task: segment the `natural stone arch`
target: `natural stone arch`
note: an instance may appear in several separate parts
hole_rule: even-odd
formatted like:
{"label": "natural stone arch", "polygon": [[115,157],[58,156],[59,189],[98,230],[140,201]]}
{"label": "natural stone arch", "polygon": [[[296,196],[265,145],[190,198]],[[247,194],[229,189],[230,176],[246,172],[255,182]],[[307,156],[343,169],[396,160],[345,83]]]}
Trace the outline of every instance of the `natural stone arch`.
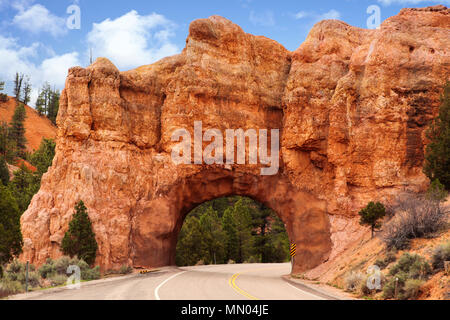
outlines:
{"label": "natural stone arch", "polygon": [[[60,101],[56,155],[49,172],[43,177],[40,190],[21,219],[24,247],[22,259],[40,265],[49,257],[56,258],[61,255],[60,244],[73,213],[74,204],[82,198],[88,208],[99,245],[99,251],[96,262],[105,270],[128,264],[133,266],[154,267],[173,263],[174,238],[185,214],[196,204],[229,193],[250,196],[274,209],[287,224],[291,239],[300,246],[294,268],[295,273],[313,267],[328,259],[332,260],[366,231],[358,223],[357,212],[370,201],[387,201],[402,191],[424,191],[430,183],[422,171],[426,124],[437,114],[442,86],[450,73],[448,42],[450,23],[449,9],[439,6],[430,9],[405,9],[397,16],[388,19],[376,30],[363,30],[335,20],[322,21],[315,25],[305,42],[293,53],[271,39],[247,34],[238,26],[219,16],[195,21],[191,24],[185,50],[180,54],[127,72],[121,72],[107,59],[101,58],[87,68],[77,67],[70,69]],[[205,128],[277,129],[281,130],[280,172],[276,176],[262,178],[259,171],[260,166],[246,165],[207,167],[196,165],[174,165],[170,156],[172,146],[171,135],[175,129],[184,128],[192,132],[193,122],[201,119]],[[409,45],[419,45],[420,53],[410,52]],[[215,177],[222,177],[223,182],[214,184]]]}
{"label": "natural stone arch", "polygon": [[[286,225],[286,230],[292,243],[297,243],[298,253],[295,259],[294,272],[305,271],[318,265],[328,258],[331,250],[330,226],[326,209],[326,204],[307,193],[296,189],[281,174],[276,176],[257,176],[244,171],[240,172],[218,169],[207,169],[182,181],[162,197],[154,200],[143,209],[141,215],[136,217],[137,222],[133,240],[135,247],[135,257],[133,258],[135,266],[174,265],[176,244],[178,240],[178,235],[187,214],[197,206],[207,201],[226,196],[237,195],[246,196],[258,201],[274,210]],[[158,215],[161,208],[164,208],[164,226],[151,224],[151,220]]]}

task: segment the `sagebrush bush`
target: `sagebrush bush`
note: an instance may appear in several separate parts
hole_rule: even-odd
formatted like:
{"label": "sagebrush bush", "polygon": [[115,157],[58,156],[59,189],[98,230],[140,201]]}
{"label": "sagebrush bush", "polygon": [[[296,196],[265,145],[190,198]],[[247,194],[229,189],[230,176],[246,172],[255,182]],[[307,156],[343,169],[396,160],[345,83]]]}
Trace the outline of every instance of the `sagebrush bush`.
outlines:
{"label": "sagebrush bush", "polygon": [[392,250],[388,250],[390,251],[387,251],[385,256],[383,259],[379,259],[375,261],[375,265],[377,265],[380,269],[384,269],[391,263],[396,261],[396,252]]}
{"label": "sagebrush bush", "polygon": [[347,274],[344,280],[345,284],[345,288],[347,291],[354,292],[358,290],[361,286],[364,281],[365,277],[362,273],[353,271],[351,271],[351,272]]}
{"label": "sagebrush bush", "polygon": [[99,266],[97,266],[94,268],[85,270],[81,272],[82,281],[83,280],[84,280],[88,281],[100,279],[101,275]]}
{"label": "sagebrush bush", "polygon": [[450,261],[450,241],[447,242],[436,247],[433,253],[432,258],[432,266],[435,271],[445,270],[444,269],[444,262],[446,261]]}
{"label": "sagebrush bush", "polygon": [[66,284],[67,282],[68,277],[62,274],[52,274],[50,278],[48,278],[52,286],[60,286]]}
{"label": "sagebrush bush", "polygon": [[404,290],[400,293],[399,298],[399,299],[403,300],[407,300],[416,299],[420,293],[420,289],[424,283],[424,281],[419,279],[409,279],[405,282]]}
{"label": "sagebrush bush", "polygon": [[383,296],[388,299],[395,298],[395,286],[397,281],[397,290],[398,294],[397,299],[413,299],[417,297],[420,288],[424,281],[428,279],[428,277],[431,272],[431,268],[427,261],[422,257],[416,254],[404,253],[400,258],[397,264],[394,265],[389,271],[389,275],[390,277],[383,289]]}
{"label": "sagebrush bush", "polygon": [[397,203],[395,207],[395,215],[385,226],[382,237],[387,247],[397,249],[406,249],[409,245],[411,239],[420,238],[429,238],[436,235],[436,233],[444,228],[447,223],[447,217],[441,205],[440,201],[432,200],[424,196],[407,194],[402,196],[397,199]]}
{"label": "sagebrush bush", "polygon": [[6,297],[10,295],[13,295],[21,293],[25,291],[25,290],[22,284],[18,281],[13,281],[3,278],[0,282],[0,298]]}
{"label": "sagebrush bush", "polygon": [[125,265],[123,265],[119,270],[120,274],[129,274],[133,272],[133,268],[129,266]]}
{"label": "sagebrush bush", "polygon": [[[6,268],[6,272],[4,276],[5,279],[10,282],[18,282],[24,286],[26,282],[26,264],[21,262],[17,260],[15,260]],[[31,288],[40,286],[40,278],[39,273],[34,270],[36,270],[35,266],[30,264],[29,266],[28,279],[29,288]]]}

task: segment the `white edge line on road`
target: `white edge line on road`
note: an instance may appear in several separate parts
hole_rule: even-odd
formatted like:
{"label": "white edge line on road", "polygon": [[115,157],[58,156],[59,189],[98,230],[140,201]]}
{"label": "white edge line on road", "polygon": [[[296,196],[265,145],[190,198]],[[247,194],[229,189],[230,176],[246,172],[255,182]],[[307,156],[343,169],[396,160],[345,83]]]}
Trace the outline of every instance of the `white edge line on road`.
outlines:
{"label": "white edge line on road", "polygon": [[286,282],[289,286],[297,290],[303,292],[301,293],[306,294],[310,296],[315,298],[315,300],[327,300],[317,295],[315,295],[306,291],[300,289],[295,286],[292,285],[288,282]]}
{"label": "white edge line on road", "polygon": [[161,300],[161,299],[158,293],[160,288],[165,284],[176,277],[182,274],[187,272],[188,271],[183,271],[178,273],[177,273],[173,275],[165,280],[156,288],[155,289],[154,293],[156,300]]}

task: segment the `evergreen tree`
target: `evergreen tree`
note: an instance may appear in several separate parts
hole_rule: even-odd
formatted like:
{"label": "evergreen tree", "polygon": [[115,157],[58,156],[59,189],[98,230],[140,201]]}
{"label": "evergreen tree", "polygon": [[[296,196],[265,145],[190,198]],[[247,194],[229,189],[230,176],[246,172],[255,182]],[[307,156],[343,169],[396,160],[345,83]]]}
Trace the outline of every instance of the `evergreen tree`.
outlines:
{"label": "evergreen tree", "polygon": [[282,262],[289,261],[289,239],[284,224],[278,217],[274,211],[248,198],[236,196],[215,199],[198,206],[189,213],[179,235],[176,254],[176,263],[180,266],[196,264],[201,259],[205,264],[218,263],[226,263],[230,260],[237,262]]}
{"label": "evergreen tree", "polygon": [[4,88],[5,82],[1,81],[0,82],[0,102],[4,102],[8,101],[8,96],[5,94],[1,92],[5,89]]}
{"label": "evergreen tree", "polygon": [[359,212],[360,218],[360,224],[363,225],[367,225],[371,227],[371,235],[373,239],[373,237],[375,229],[377,229],[381,228],[381,223],[378,221],[381,219],[385,216],[386,212],[385,208],[382,203],[376,202],[378,203],[370,202],[367,206],[367,207],[363,209]]}
{"label": "evergreen tree", "polygon": [[25,128],[24,123],[26,116],[26,112],[25,108],[23,104],[19,104],[16,108],[10,125],[9,132],[9,138],[15,142],[17,149],[17,153],[19,157],[25,158],[26,152],[26,147]]}
{"label": "evergreen tree", "polygon": [[26,77],[23,84],[23,103],[26,105],[28,105],[30,101],[30,97],[32,89],[29,77]]}
{"label": "evergreen tree", "polygon": [[65,234],[61,246],[63,253],[72,257],[77,256],[91,266],[95,261],[96,255],[98,247],[92,227],[92,224],[88,215],[87,210],[82,200],[75,205],[75,213],[73,216],[72,220],[69,224],[69,229]]}
{"label": "evergreen tree", "polygon": [[177,244],[176,255],[176,261],[177,265],[181,266],[194,265],[203,259],[204,253],[204,248],[202,242],[202,235],[199,218],[192,216],[188,216],[185,221],[182,229],[180,233],[179,240]]}
{"label": "evergreen tree", "polygon": [[60,95],[59,91],[53,90],[50,94],[50,99],[48,109],[48,117],[52,122],[55,126],[56,124],[56,120],[59,109],[59,103]]}
{"label": "evergreen tree", "polygon": [[2,156],[6,161],[7,162],[13,164],[16,157],[16,145],[14,141],[10,139],[9,134],[9,130],[8,125],[4,122],[0,122],[0,156]]}
{"label": "evergreen tree", "polygon": [[450,189],[450,82],[447,82],[441,99],[442,103],[440,108],[439,115],[434,121],[427,132],[427,137],[430,141],[426,149],[424,172],[432,182],[437,179],[448,189]]}
{"label": "evergreen tree", "polygon": [[427,192],[427,197],[428,199],[441,202],[441,201],[445,201],[448,195],[448,193],[445,189],[444,185],[440,183],[439,179],[435,179],[431,184]]}
{"label": "evergreen tree", "polygon": [[30,158],[31,164],[37,168],[37,173],[40,179],[48,170],[48,169],[52,164],[53,159],[55,155],[55,149],[56,145],[53,139],[45,139],[44,137],[39,148]]}
{"label": "evergreen tree", "polygon": [[8,187],[14,196],[17,202],[21,214],[26,211],[34,195],[39,191],[40,185],[40,177],[37,175],[32,173],[25,165],[21,164],[19,170],[15,171],[13,180],[9,183]]}
{"label": "evergreen tree", "polygon": [[238,245],[238,235],[236,226],[233,215],[233,208],[228,208],[224,213],[222,220],[222,226],[224,233],[225,231],[226,259],[227,261],[230,260],[236,261],[237,259],[239,250]]}
{"label": "evergreen tree", "polygon": [[235,222],[238,238],[238,254],[236,262],[238,263],[242,263],[247,260],[250,256],[251,252],[251,246],[250,242],[251,238],[252,227],[251,223],[252,223],[250,211],[249,207],[244,204],[244,199],[240,199],[235,205],[233,209],[233,218]]}
{"label": "evergreen tree", "polygon": [[60,94],[58,90],[53,90],[47,81],[43,86],[36,101],[36,109],[40,115],[44,115],[56,125],[56,120],[59,109],[59,104]]}
{"label": "evergreen tree", "polygon": [[0,278],[3,274],[2,269],[2,265],[10,262],[15,256],[19,255],[22,251],[23,240],[20,228],[20,213],[16,201],[8,189],[0,185]]}
{"label": "evergreen tree", "polygon": [[16,101],[18,104],[21,100],[22,87],[24,76],[23,74],[16,72],[14,83],[14,96],[16,100]]}
{"label": "evergreen tree", "polygon": [[1,156],[0,157],[0,183],[6,186],[8,185],[10,177],[9,172],[5,159]]}
{"label": "evergreen tree", "polygon": [[216,211],[210,205],[207,210],[201,215],[199,220],[200,224],[200,228],[202,233],[202,242],[204,245],[202,249],[203,253],[203,259],[206,264],[219,263],[226,263],[225,240],[226,237]]}

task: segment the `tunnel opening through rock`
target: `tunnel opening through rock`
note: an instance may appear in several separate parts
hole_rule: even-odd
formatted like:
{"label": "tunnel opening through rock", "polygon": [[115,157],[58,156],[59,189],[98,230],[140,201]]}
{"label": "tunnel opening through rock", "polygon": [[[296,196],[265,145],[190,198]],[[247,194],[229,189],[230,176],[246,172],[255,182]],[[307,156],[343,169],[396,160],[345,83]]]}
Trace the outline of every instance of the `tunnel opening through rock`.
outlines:
{"label": "tunnel opening through rock", "polygon": [[175,261],[177,266],[207,265],[214,264],[247,263],[281,263],[290,261],[290,255],[289,251],[290,243],[289,237],[284,223],[274,211],[263,204],[248,197],[236,196],[229,196],[208,201],[198,206],[188,213],[178,236]]}

